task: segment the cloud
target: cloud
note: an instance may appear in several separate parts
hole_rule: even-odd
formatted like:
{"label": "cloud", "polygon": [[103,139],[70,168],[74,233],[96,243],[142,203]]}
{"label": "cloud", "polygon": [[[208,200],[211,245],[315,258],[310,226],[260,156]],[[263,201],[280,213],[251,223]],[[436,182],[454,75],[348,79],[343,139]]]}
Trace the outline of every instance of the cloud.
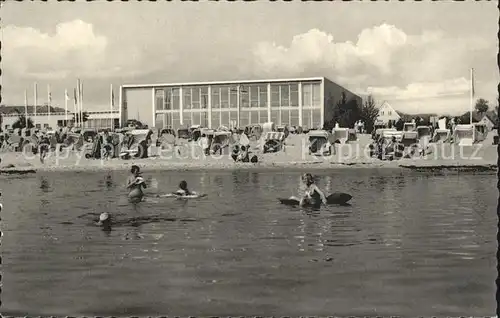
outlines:
{"label": "cloud", "polygon": [[3,66],[7,75],[11,74],[17,77],[52,80],[78,76],[95,78],[108,76],[134,74],[141,69],[136,67],[140,62],[139,57],[143,58],[140,49],[129,45],[118,49],[110,47],[108,38],[95,32],[93,25],[80,20],[58,23],[53,34],[45,33],[35,28],[9,25],[4,28]]}
{"label": "cloud", "polygon": [[457,79],[445,80],[441,82],[428,82],[412,83],[405,86],[407,87],[401,88],[396,86],[380,87],[368,87],[365,94],[370,94],[384,96],[393,100],[404,100],[426,98],[432,98],[453,96],[462,95],[470,90],[470,81],[462,77]]}
{"label": "cloud", "polygon": [[7,26],[4,30],[4,39],[5,49],[3,53],[6,71],[27,77],[44,78],[65,77],[72,73],[90,70],[98,70],[103,64],[108,43],[106,38],[95,34],[91,25],[79,20],[57,24],[54,35],[43,33],[36,29],[27,27]]}
{"label": "cloud", "polygon": [[[436,99],[462,95],[466,99],[470,82],[463,77],[468,75],[468,68],[472,66],[476,57],[485,60],[484,52],[491,44],[477,38],[447,38],[443,32],[428,30],[418,34],[407,34],[393,25],[384,24],[360,31],[356,42],[347,41],[343,42],[335,41],[334,36],[318,29],[312,29],[307,32],[293,37],[289,45],[280,45],[268,42],[259,42],[253,50],[255,68],[264,76],[298,76],[322,74],[360,94],[371,93],[380,100]],[[422,103],[431,109],[430,104]],[[399,103],[404,110],[404,103]]]}

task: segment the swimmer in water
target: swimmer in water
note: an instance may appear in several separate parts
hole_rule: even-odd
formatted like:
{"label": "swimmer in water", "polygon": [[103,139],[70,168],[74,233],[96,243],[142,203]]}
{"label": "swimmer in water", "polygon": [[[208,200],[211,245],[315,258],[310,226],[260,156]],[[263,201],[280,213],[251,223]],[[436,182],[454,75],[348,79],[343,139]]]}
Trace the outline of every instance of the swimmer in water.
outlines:
{"label": "swimmer in water", "polygon": [[110,226],[111,224],[111,218],[109,214],[105,212],[100,214],[99,219],[96,223],[96,225],[101,226]]}
{"label": "swimmer in water", "polygon": [[112,228],[111,229],[112,222],[111,215],[105,212],[100,214],[99,219],[95,224],[96,225],[101,227],[103,231],[109,234],[111,232]]}
{"label": "swimmer in water", "polygon": [[320,190],[314,182],[313,176],[309,173],[305,173],[301,180],[306,184],[306,189],[304,194],[300,201],[300,206],[303,206],[307,204],[315,206],[319,206],[322,203],[327,204],[326,198],[322,191]]}
{"label": "swimmer in water", "polygon": [[127,188],[129,191],[128,198],[131,200],[136,201],[140,201],[144,198],[143,188],[147,188],[143,178],[142,179],[140,169],[137,165],[133,165],[131,169],[131,173],[128,179],[127,184]]}
{"label": "swimmer in water", "polygon": [[182,196],[194,195],[197,193],[189,191],[187,187],[187,182],[183,180],[183,181],[180,182],[179,187],[179,188],[174,194]]}

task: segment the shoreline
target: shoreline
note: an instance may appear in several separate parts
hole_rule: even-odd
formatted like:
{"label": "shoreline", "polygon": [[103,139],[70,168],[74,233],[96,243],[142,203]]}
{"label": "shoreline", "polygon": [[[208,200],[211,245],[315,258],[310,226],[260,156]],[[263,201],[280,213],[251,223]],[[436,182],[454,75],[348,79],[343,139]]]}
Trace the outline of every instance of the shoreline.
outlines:
{"label": "shoreline", "polygon": [[337,146],[336,154],[328,157],[316,157],[309,154],[304,146],[306,141],[304,136],[298,135],[293,135],[287,138],[286,149],[277,153],[262,154],[254,144],[252,148],[252,154],[258,155],[259,163],[245,163],[235,162],[227,151],[220,155],[205,156],[199,148],[193,143],[190,148],[169,153],[166,157],[163,149],[153,146],[149,149],[150,158],[138,159],[133,158],[128,160],[118,159],[103,160],[99,159],[84,159],[83,152],[69,151],[58,153],[53,153],[45,159],[45,163],[40,162],[39,157],[20,153],[9,152],[0,154],[2,161],[0,167],[0,175],[17,174],[31,174],[39,172],[88,172],[111,171],[128,171],[133,164],[137,165],[144,171],[236,171],[240,170],[253,171],[284,171],[325,170],[368,169],[386,169],[416,171],[439,171],[490,172],[497,171],[497,145],[493,145],[492,136],[481,144],[470,146],[456,146],[452,144],[434,144],[431,152],[422,157],[406,158],[390,161],[384,161],[370,157],[362,149],[366,150],[371,140],[370,135],[360,135],[356,142]]}
{"label": "shoreline", "polygon": [[260,171],[308,170],[369,169],[392,169],[414,171],[451,171],[472,172],[497,171],[497,164],[481,161],[471,160],[467,162],[461,161],[437,161],[413,160],[358,162],[354,161],[337,162],[317,161],[277,162],[242,163],[226,162],[193,162],[185,163],[165,161],[161,162],[148,159],[141,159],[137,160],[119,160],[101,161],[87,161],[83,164],[63,165],[31,165],[29,164],[0,167],[0,175],[8,175],[15,174],[20,175],[41,172],[88,172],[111,171],[125,171],[129,169],[131,165],[137,165],[144,171],[230,171],[245,170]]}

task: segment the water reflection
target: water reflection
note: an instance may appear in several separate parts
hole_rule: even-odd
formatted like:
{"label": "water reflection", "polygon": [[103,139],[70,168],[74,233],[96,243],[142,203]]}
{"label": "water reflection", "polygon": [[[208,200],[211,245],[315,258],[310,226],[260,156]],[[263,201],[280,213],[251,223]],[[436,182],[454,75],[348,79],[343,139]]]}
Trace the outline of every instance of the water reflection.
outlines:
{"label": "water reflection", "polygon": [[47,193],[52,191],[49,180],[47,178],[42,176],[41,178],[40,176],[40,189],[43,191],[41,192]]}
{"label": "water reflection", "polygon": [[259,185],[259,174],[257,173],[251,173],[251,181],[252,185],[257,186]]}

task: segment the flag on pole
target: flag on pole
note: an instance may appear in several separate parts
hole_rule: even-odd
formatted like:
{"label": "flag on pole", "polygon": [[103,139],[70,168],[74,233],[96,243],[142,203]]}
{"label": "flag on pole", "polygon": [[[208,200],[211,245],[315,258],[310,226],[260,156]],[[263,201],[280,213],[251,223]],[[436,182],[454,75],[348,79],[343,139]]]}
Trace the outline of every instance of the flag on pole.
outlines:
{"label": "flag on pole", "polygon": [[74,90],[74,126],[76,127],[78,123],[77,113],[78,111],[78,102],[77,91],[75,87]]}
{"label": "flag on pole", "polygon": [[69,95],[68,97],[68,92],[66,88],[65,91],[65,125],[63,126],[68,127],[68,102],[70,99]]}
{"label": "flag on pole", "polygon": [[111,89],[111,107],[114,108],[115,104],[115,98],[113,89]]}

